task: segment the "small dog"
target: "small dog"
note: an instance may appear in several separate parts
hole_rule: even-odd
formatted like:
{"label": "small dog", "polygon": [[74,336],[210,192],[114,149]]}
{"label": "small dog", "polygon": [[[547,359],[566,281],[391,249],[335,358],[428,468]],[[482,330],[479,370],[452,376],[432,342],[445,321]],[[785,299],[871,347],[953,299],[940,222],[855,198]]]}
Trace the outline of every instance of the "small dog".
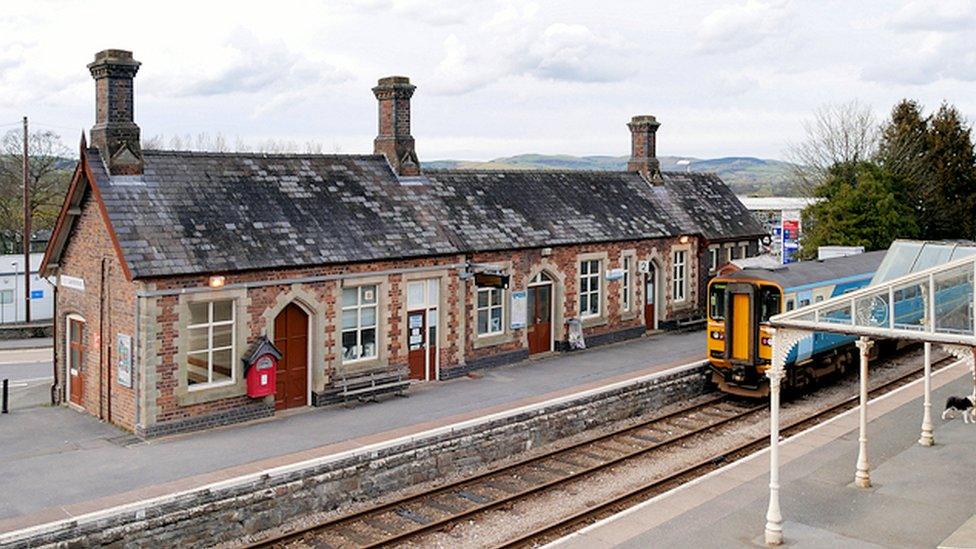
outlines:
{"label": "small dog", "polygon": [[961,413],[965,423],[976,423],[976,400],[973,396],[961,397],[949,396],[946,402],[945,409],[942,415],[943,420],[955,418],[955,412]]}

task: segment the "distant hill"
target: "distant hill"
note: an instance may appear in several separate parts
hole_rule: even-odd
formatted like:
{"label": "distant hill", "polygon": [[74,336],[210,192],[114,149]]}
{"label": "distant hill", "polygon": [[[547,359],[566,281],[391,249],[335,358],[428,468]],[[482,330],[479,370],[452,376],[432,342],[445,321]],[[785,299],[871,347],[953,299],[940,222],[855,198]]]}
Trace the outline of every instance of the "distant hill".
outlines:
{"label": "distant hill", "polygon": [[[659,158],[663,171],[692,171],[717,173],[737,194],[761,196],[793,196],[796,192],[791,188],[792,177],[789,164],[782,161],[749,157],[730,157],[707,159],[663,156]],[[524,154],[515,156],[499,158],[485,162],[454,160],[442,160],[423,162],[423,167],[431,169],[518,170],[622,170],[626,168],[628,156],[587,156]],[[677,165],[678,160],[690,160],[690,165]]]}

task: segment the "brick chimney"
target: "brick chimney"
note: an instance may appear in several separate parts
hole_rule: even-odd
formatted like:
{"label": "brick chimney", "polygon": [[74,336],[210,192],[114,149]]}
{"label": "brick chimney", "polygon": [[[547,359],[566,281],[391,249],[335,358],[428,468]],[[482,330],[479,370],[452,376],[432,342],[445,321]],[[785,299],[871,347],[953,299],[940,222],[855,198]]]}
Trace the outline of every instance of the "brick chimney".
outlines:
{"label": "brick chimney", "polygon": [[134,121],[133,80],[141,64],[134,60],[130,51],[111,49],[96,53],[94,61],[87,65],[96,84],[96,121],[91,130],[91,145],[98,148],[112,175],[130,175],[141,174],[143,166],[140,138],[140,130]]}
{"label": "brick chimney", "polygon": [[410,100],[415,90],[415,86],[411,85],[408,77],[392,76],[379,79],[377,86],[372,89],[379,103],[379,120],[378,135],[374,141],[374,153],[385,155],[396,173],[405,176],[419,175],[420,167],[415,150],[415,144],[410,132]]}
{"label": "brick chimney", "polygon": [[648,182],[656,183],[662,181],[659,162],[656,156],[656,132],[660,124],[654,116],[649,115],[633,116],[631,121],[627,124],[631,132],[632,140],[632,150],[631,157],[628,162],[627,170],[641,173]]}

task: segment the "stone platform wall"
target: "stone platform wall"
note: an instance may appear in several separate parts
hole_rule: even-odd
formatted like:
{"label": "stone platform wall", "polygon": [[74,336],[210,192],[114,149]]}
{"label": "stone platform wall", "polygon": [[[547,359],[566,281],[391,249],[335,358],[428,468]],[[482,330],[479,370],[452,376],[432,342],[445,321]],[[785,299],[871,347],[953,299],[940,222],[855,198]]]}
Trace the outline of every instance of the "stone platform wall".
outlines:
{"label": "stone platform wall", "polygon": [[418,435],[224,482],[191,491],[132,504],[88,516],[0,536],[0,546],[35,547],[50,544],[77,546],[112,545],[134,547],[153,547],[183,545],[207,545],[234,540],[266,530],[309,513],[332,510],[350,502],[374,498],[421,483],[472,470],[525,451],[606,424],[640,415],[709,391],[704,362],[675,371],[543,403],[422,433]]}

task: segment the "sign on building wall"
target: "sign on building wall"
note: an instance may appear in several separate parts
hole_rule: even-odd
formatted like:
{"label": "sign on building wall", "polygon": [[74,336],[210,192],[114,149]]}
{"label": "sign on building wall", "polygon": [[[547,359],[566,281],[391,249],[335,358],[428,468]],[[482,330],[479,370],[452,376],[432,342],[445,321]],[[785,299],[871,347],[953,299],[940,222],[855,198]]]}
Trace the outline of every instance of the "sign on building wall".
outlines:
{"label": "sign on building wall", "polygon": [[606,270],[606,280],[618,280],[624,278],[624,268],[614,268]]}
{"label": "sign on building wall", "polygon": [[520,329],[526,327],[527,313],[527,290],[511,291],[511,329]]}
{"label": "sign on building wall", "polygon": [[117,334],[117,341],[116,355],[117,359],[117,379],[119,384],[126,387],[132,387],[132,341],[131,336],[124,334]]}
{"label": "sign on building wall", "polygon": [[66,275],[61,275],[59,278],[61,287],[69,288],[81,291],[85,291],[85,282],[83,278],[74,277]]}

